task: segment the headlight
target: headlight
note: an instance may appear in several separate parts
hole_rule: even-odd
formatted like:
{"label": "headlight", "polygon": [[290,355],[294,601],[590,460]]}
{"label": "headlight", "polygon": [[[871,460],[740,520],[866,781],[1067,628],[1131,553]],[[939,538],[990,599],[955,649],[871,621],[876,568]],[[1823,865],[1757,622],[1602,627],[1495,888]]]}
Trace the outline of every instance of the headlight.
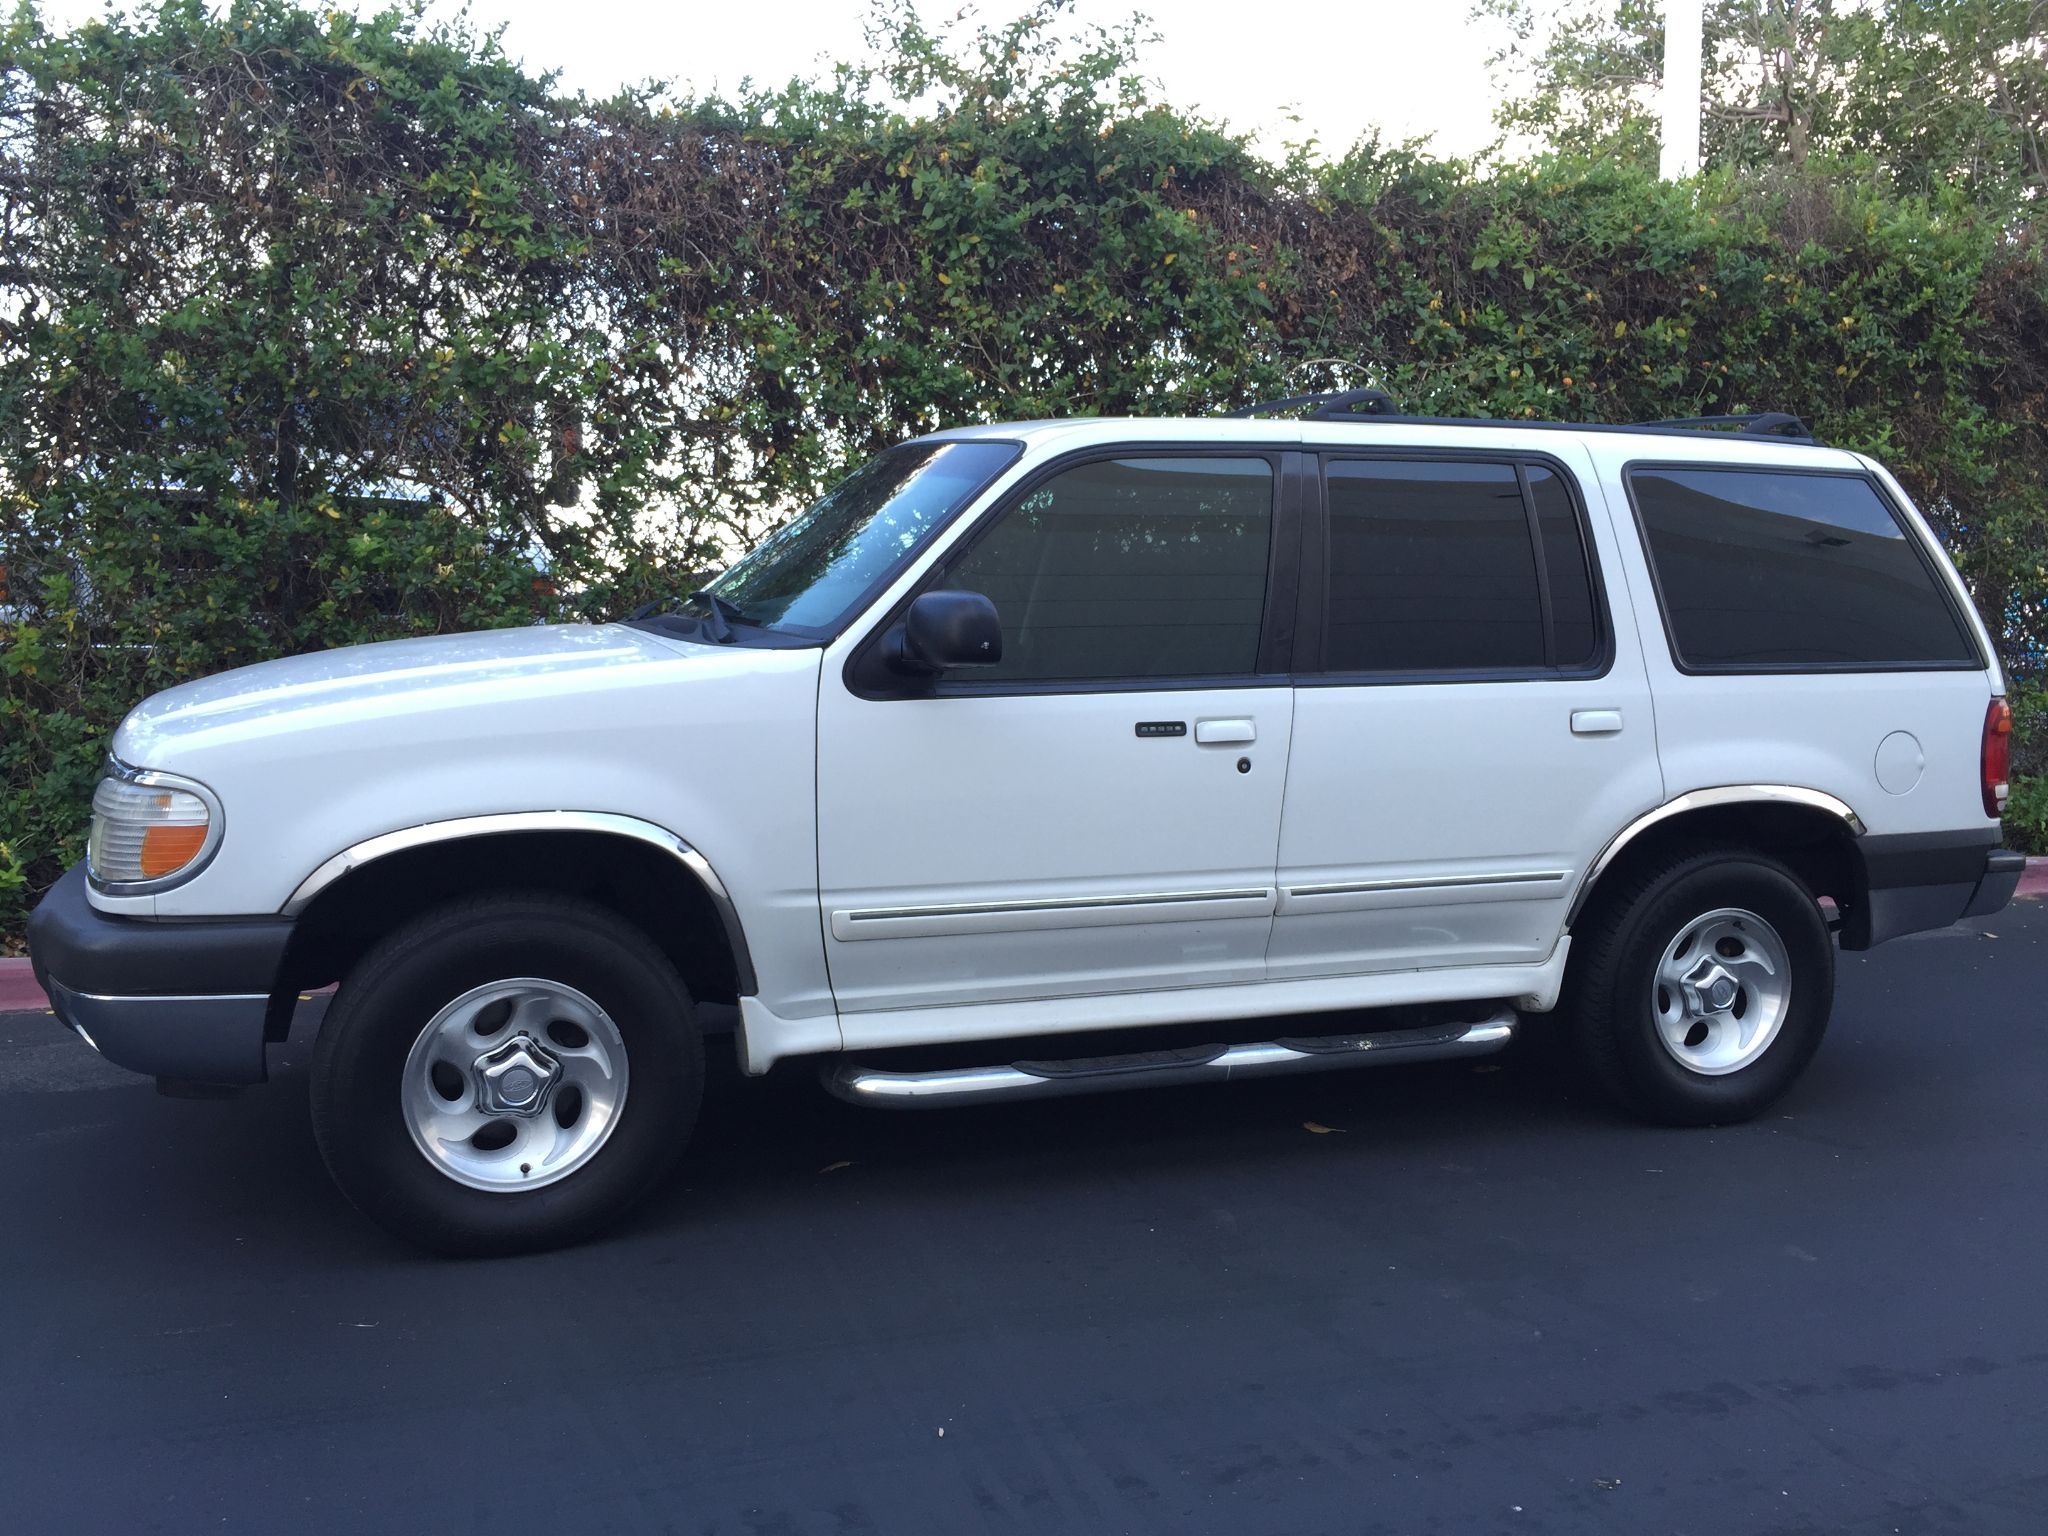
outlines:
{"label": "headlight", "polygon": [[204,786],[173,774],[131,769],[116,762],[96,787],[87,852],[88,873],[95,886],[113,895],[143,894],[164,888],[196,873],[212,852],[220,836],[221,818],[217,799]]}

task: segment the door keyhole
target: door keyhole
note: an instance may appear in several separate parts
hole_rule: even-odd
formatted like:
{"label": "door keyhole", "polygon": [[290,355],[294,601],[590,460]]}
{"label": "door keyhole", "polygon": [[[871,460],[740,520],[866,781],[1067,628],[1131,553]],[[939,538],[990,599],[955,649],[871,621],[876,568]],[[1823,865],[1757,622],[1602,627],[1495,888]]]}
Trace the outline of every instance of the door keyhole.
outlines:
{"label": "door keyhole", "polygon": [[1237,771],[1241,774],[1248,774],[1251,770],[1252,765],[1251,760],[1247,757],[1240,757],[1236,763]]}

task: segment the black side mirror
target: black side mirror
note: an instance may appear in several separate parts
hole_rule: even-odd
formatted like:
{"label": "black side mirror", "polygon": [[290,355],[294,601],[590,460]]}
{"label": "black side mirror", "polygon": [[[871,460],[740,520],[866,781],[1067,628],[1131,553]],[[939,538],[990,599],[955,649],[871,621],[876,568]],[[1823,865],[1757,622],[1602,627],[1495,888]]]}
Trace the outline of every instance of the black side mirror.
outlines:
{"label": "black side mirror", "polygon": [[996,606],[985,596],[971,591],[927,591],[914,600],[904,619],[900,646],[893,648],[892,663],[898,670],[932,673],[958,667],[993,665],[1002,659],[1002,637]]}

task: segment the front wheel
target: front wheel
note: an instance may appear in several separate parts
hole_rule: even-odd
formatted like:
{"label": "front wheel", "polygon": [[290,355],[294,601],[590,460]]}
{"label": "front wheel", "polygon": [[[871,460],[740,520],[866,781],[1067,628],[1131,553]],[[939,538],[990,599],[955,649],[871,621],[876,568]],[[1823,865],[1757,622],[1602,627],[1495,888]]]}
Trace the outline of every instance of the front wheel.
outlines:
{"label": "front wheel", "polygon": [[1598,1085],[1624,1109],[1654,1122],[1683,1125],[1730,1123],[1755,1116],[1787,1091],[1818,1050],[1832,1009],[1835,955],[1826,923],[1813,896],[1789,869],[1764,854],[1718,849],[1683,855],[1603,895],[1573,947],[1565,1023],[1575,1053]]}
{"label": "front wheel", "polygon": [[646,936],[595,904],[542,896],[506,896],[454,903],[417,919],[376,946],[349,972],[324,1023],[311,1070],[313,1126],[324,1159],[343,1192],[366,1214],[408,1240],[447,1254],[507,1253],[573,1242],[613,1220],[669,1170],[687,1139],[702,1094],[702,1049],[687,995],[672,966]]}

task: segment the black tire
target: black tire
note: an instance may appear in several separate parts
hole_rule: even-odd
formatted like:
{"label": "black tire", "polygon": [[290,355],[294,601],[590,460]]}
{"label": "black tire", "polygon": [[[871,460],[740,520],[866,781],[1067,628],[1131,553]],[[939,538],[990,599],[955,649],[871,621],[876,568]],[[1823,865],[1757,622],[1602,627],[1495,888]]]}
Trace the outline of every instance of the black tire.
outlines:
{"label": "black tire", "polygon": [[[346,976],[322,1026],[311,1069],[312,1125],[322,1156],[343,1193],[371,1219],[412,1243],[443,1254],[480,1256],[542,1249],[581,1240],[614,1221],[672,1168],[689,1137],[701,1102],[704,1051],[687,992],[669,961],[643,933],[594,903],[534,893],[455,901],[406,924],[371,949]],[[420,1149],[408,1127],[401,1089],[408,1053],[438,1012],[473,988],[508,978],[540,977],[574,988],[605,1011],[623,1039],[629,1071],[616,1118],[588,1161],[546,1187],[484,1190],[456,1181]]]}
{"label": "black tire", "polygon": [[[1755,1116],[1783,1096],[1809,1064],[1825,1033],[1834,998],[1834,946],[1815,898],[1789,868],[1764,854],[1735,847],[1692,851],[1626,878],[1616,888],[1601,891],[1575,934],[1562,1012],[1565,1037],[1584,1072],[1618,1107],[1649,1122],[1686,1126],[1735,1123]],[[1790,991],[1777,1033],[1753,1060],[1717,1076],[1690,1069],[1661,1038],[1656,1018],[1657,968],[1669,947],[1706,914],[1737,908],[1762,918],[1773,928],[1789,959]]]}

